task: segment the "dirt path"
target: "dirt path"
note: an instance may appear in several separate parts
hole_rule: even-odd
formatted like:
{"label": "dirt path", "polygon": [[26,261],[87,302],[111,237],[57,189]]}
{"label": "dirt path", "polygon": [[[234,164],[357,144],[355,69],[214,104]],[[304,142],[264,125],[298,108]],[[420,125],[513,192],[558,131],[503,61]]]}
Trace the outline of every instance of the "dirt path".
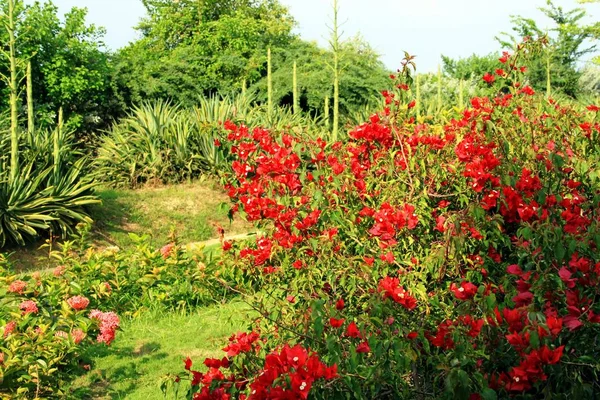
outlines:
{"label": "dirt path", "polygon": [[[189,251],[193,251],[201,247],[205,248],[213,246],[221,243],[221,239],[217,238],[215,239],[211,239],[206,241],[196,242],[189,243],[183,246]],[[257,232],[252,232],[246,233],[227,236],[224,237],[224,241],[233,241],[246,239],[264,233],[260,231],[255,231]]]}

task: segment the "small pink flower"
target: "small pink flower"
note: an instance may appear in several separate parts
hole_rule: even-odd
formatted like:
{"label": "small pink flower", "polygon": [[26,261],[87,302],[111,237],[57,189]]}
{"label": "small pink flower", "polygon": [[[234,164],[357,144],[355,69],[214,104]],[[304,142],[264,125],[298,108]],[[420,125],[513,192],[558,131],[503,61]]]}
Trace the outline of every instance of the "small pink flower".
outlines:
{"label": "small pink flower", "polygon": [[62,265],[60,265],[55,268],[53,272],[53,275],[58,277],[59,276],[63,275],[66,270],[66,266]]}
{"label": "small pink flower", "polygon": [[82,330],[77,328],[78,329],[74,329],[71,333],[71,335],[75,344],[79,344],[85,337],[86,335]]}
{"label": "small pink flower", "polygon": [[74,296],[68,299],[67,298],[67,302],[73,309],[78,310],[82,310],[86,308],[89,304],[89,300],[86,297],[78,295],[79,296]]}
{"label": "small pink flower", "polygon": [[161,256],[162,254],[163,259],[167,259],[171,254],[172,251],[175,246],[175,243],[169,243],[161,248],[160,250]]}
{"label": "small pink flower", "polygon": [[5,338],[9,336],[16,328],[16,322],[14,321],[10,321],[5,325],[4,330],[3,337]]}
{"label": "small pink flower", "polygon": [[68,333],[64,331],[60,330],[54,333],[54,337],[64,339],[68,339]]}
{"label": "small pink flower", "polygon": [[10,284],[9,289],[8,287],[8,292],[12,293],[23,294],[23,293],[27,287],[27,283],[21,280],[16,280]]}
{"label": "small pink flower", "polygon": [[19,307],[22,311],[24,316],[25,314],[32,313],[37,314],[39,310],[36,303],[34,301],[30,300],[26,300],[21,303]]}

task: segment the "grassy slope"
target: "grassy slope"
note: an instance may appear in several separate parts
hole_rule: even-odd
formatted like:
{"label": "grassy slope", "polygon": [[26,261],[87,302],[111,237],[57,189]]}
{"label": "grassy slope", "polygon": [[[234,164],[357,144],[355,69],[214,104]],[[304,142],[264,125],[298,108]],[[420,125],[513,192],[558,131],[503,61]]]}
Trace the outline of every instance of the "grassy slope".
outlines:
{"label": "grassy slope", "polygon": [[[99,247],[115,245],[123,248],[131,244],[129,233],[141,235],[147,233],[152,236],[154,244],[159,247],[170,241],[170,236],[172,229],[181,243],[202,241],[218,237],[217,225],[224,227],[226,236],[253,231],[253,226],[238,219],[231,224],[224,210],[220,208],[220,204],[228,202],[228,198],[213,181],[201,181],[192,183],[133,190],[122,190],[104,189],[97,191],[104,204],[96,206],[92,209],[92,218],[96,221],[93,231],[94,244]],[[12,254],[10,258],[17,270],[28,270],[52,267],[53,260],[48,260],[48,249],[38,249],[43,242],[25,248],[2,250]]]}
{"label": "grassy slope", "polygon": [[93,210],[93,217],[97,222],[96,237],[98,241],[123,247],[131,243],[127,233],[151,234],[156,246],[168,243],[171,232],[175,233],[179,241],[183,243],[202,241],[218,237],[218,226],[222,226],[228,234],[243,233],[252,228],[238,219],[230,224],[226,211],[219,206],[223,203],[228,203],[228,198],[215,183],[208,181],[134,190],[104,190],[99,193],[104,205]]}
{"label": "grassy slope", "polygon": [[[92,359],[92,370],[73,382],[74,397],[85,399],[122,399],[141,400],[164,399],[159,385],[165,375],[185,372],[183,368],[183,359],[190,356],[198,369],[205,357],[221,357],[225,354],[220,350],[227,342],[227,338],[232,334],[246,329],[252,314],[248,307],[239,302],[233,302],[228,304],[208,307],[186,315],[151,312],[124,324],[123,328],[109,349],[101,345],[94,348],[86,355]],[[175,398],[171,392],[168,398]]]}

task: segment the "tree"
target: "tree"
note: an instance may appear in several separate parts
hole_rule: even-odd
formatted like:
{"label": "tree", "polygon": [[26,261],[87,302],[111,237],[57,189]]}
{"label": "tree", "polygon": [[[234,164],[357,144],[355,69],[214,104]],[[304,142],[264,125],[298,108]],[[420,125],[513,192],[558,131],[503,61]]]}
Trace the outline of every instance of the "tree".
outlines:
{"label": "tree", "polygon": [[267,47],[275,48],[287,46],[294,37],[291,32],[293,21],[286,8],[273,0],[231,0],[227,1],[205,0],[145,0],[148,15],[138,27],[143,37],[117,54],[115,76],[123,100],[130,104],[149,98],[169,98],[184,104],[194,104],[199,96],[215,94],[231,95],[240,91],[244,81],[251,83],[261,79],[266,73]]}
{"label": "tree", "polygon": [[443,67],[444,73],[450,77],[461,80],[481,79],[484,74],[492,72],[501,67],[501,65],[496,54],[492,54],[481,56],[474,54],[466,58],[453,59],[449,57],[442,55]]}
{"label": "tree", "polygon": [[[297,66],[299,107],[302,111],[315,115],[321,115],[323,111],[323,98],[331,99],[333,92],[333,83],[331,77],[331,71],[328,66],[333,58],[332,51],[320,48],[315,42],[308,42],[297,39],[286,48],[275,49],[273,53],[273,96],[275,105],[293,107],[293,77],[294,61]],[[341,116],[348,115],[362,109],[380,97],[379,92],[389,86],[389,72],[380,60],[379,56],[362,38],[358,36],[344,42],[340,48],[345,61],[345,67],[344,74],[340,76],[339,87],[340,99],[339,108]],[[267,96],[267,83],[265,77],[250,87],[250,91],[261,102],[266,102]]]}
{"label": "tree", "polygon": [[[42,4],[37,2],[32,5],[21,7],[18,19],[15,21],[16,51],[17,59],[31,61],[31,85],[37,116],[43,119],[43,114],[55,114],[62,105],[65,109],[67,118],[71,118],[71,126],[77,126],[84,130],[92,130],[99,127],[100,117],[106,115],[108,107],[111,103],[109,58],[102,41],[104,30],[93,25],[87,25],[85,21],[86,9],[74,8],[64,16],[64,21],[59,18],[57,8],[50,0]],[[0,32],[0,39],[5,43],[9,42],[8,32]],[[0,0],[0,5],[6,9],[9,0]],[[0,101],[0,106],[6,106],[6,95]],[[7,73],[7,66],[2,65],[0,72]],[[0,89],[5,92],[9,89],[3,85]]]}
{"label": "tree", "polygon": [[[544,54],[539,54],[531,59],[529,63],[527,76],[531,84],[540,91],[547,88],[548,66],[550,70],[550,76],[551,84],[554,89],[573,97],[577,96],[580,73],[576,67],[576,63],[581,57],[594,51],[596,46],[585,47],[586,40],[595,37],[595,26],[580,25],[586,14],[585,10],[578,8],[567,11],[548,0],[547,6],[539,9],[554,22],[555,26],[548,33],[548,46]],[[512,29],[517,33],[518,38],[504,33],[508,40],[503,37],[497,38],[502,46],[509,48],[526,37],[544,37],[547,33],[541,29],[533,19],[516,16],[511,19],[514,25]]]}

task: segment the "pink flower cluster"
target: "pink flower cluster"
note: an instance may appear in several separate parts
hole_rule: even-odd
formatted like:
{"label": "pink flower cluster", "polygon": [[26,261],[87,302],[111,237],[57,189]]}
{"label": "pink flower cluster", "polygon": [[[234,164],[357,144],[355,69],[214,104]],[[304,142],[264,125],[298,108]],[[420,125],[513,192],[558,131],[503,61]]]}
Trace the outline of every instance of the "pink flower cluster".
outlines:
{"label": "pink flower cluster", "polygon": [[108,345],[114,340],[116,331],[119,327],[120,322],[119,318],[116,313],[112,312],[103,312],[98,310],[94,310],[90,312],[89,318],[99,321],[99,325],[100,333],[97,338],[98,343],[104,343]]}

